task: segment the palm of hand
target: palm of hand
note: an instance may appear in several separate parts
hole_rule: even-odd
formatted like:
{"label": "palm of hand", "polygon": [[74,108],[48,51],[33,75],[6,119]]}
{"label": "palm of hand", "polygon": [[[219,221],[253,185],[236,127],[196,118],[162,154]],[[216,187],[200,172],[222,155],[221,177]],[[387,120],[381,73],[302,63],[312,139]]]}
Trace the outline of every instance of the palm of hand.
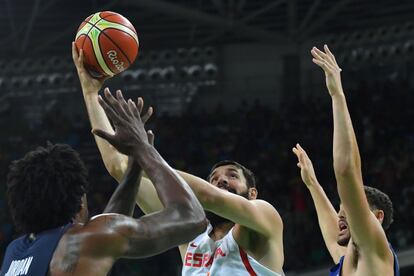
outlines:
{"label": "palm of hand", "polygon": [[127,154],[133,151],[133,148],[137,146],[137,141],[141,142],[138,144],[149,144],[147,134],[144,127],[144,124],[135,120],[131,120],[129,121],[124,121],[123,126],[116,126],[115,135],[115,141],[117,141],[116,148],[122,153]]}

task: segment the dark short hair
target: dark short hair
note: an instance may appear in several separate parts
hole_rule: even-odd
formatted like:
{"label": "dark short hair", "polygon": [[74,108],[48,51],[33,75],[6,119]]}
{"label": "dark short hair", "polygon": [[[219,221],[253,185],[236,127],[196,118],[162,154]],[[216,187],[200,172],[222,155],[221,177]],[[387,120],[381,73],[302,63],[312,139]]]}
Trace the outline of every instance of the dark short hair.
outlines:
{"label": "dark short hair", "polygon": [[384,213],[384,218],[382,224],[383,230],[387,230],[393,221],[393,205],[388,195],[377,189],[369,186],[364,186],[364,188],[368,203],[369,203],[371,210],[382,210]]}
{"label": "dark short hair", "polygon": [[38,147],[36,150],[28,152],[23,158],[12,162],[9,168],[9,172],[7,178],[7,190],[8,202],[12,218],[18,231],[25,233],[37,233],[45,230],[54,228],[69,223],[81,209],[81,198],[86,193],[88,185],[87,176],[87,170],[78,153],[68,145],[60,144],[55,145],[48,143],[46,147]]}
{"label": "dark short hair", "polygon": [[216,168],[228,165],[232,165],[242,170],[244,176],[246,180],[246,183],[248,188],[252,188],[252,187],[256,188],[256,180],[254,175],[252,171],[248,169],[244,166],[237,162],[232,160],[223,160],[213,165],[213,166],[210,171],[208,178],[209,181],[213,172]]}

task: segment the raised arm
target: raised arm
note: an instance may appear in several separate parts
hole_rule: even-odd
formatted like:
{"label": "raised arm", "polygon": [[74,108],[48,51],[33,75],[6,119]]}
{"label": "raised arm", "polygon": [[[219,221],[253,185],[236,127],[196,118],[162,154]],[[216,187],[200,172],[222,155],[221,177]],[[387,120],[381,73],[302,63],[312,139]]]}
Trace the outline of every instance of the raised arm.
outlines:
{"label": "raised arm", "polygon": [[298,160],[297,166],[301,169],[301,177],[312,197],[317,214],[319,226],[327,248],[334,262],[338,263],[341,256],[345,255],[346,248],[338,245],[337,241],[339,232],[338,227],[338,215],[317,179],[312,162],[303,148],[298,144],[293,149],[293,153],[297,156]]}
{"label": "raised arm", "polygon": [[[72,57],[77,70],[88,114],[89,119],[93,128],[97,128],[113,133],[112,127],[104,111],[98,102],[98,93],[102,88],[105,79],[99,79],[92,78],[84,66],[84,57],[82,49],[79,54],[73,41],[72,44]],[[95,139],[103,160],[104,164],[111,176],[115,178],[119,182],[120,182],[127,167],[127,156],[121,154],[117,151],[106,141],[95,135]]]}
{"label": "raised arm", "polygon": [[[83,61],[84,57],[82,51],[78,54],[76,47],[72,42],[72,55],[74,63],[76,67],[82,90],[89,118],[92,128],[95,128],[103,130],[109,133],[115,133],[104,111],[98,101],[98,93],[102,88],[104,80],[98,80],[91,77],[85,68]],[[113,146],[103,139],[97,136],[94,136],[100,153],[105,166],[110,175],[118,182],[121,182],[127,169],[128,157],[118,152]],[[137,183],[138,191],[136,194],[136,200],[140,208],[146,213],[151,213],[163,209],[163,206],[158,198],[156,191],[151,182],[146,178],[141,181],[141,184]],[[151,116],[153,109],[150,107],[142,119],[145,121]],[[142,108],[143,104],[143,100],[138,100],[138,108]]]}
{"label": "raised arm", "polygon": [[378,256],[389,256],[390,252],[385,234],[381,225],[374,215],[371,211],[364,191],[361,168],[361,160],[355,134],[342,87],[340,74],[341,70],[337,64],[334,56],[325,44],[324,53],[316,48],[312,48],[313,62],[318,65],[324,70],[326,78],[326,84],[332,99],[332,103],[334,122],[334,133],[333,150],[334,168],[337,184],[339,196],[347,217],[353,242],[357,244],[362,251],[371,252],[366,256],[373,256],[372,253],[376,252]]}
{"label": "raised arm", "polygon": [[107,141],[123,154],[130,155],[136,160],[152,181],[165,208],[161,211],[141,218],[137,224],[123,220],[113,220],[115,234],[114,239],[120,239],[133,244],[121,243],[130,248],[131,252],[127,254],[128,250],[121,256],[137,256],[143,253],[142,249],[134,249],[131,245],[136,246],[140,245],[152,254],[162,251],[190,240],[200,233],[205,230],[206,224],[205,214],[200,204],[186,183],[164,160],[150,143],[137,107],[131,100],[125,102],[121,92],[117,91],[117,98],[113,97],[107,89],[105,95],[108,103],[99,97],[99,102],[107,115],[113,122],[116,132],[112,134],[99,129],[93,129],[93,133]]}

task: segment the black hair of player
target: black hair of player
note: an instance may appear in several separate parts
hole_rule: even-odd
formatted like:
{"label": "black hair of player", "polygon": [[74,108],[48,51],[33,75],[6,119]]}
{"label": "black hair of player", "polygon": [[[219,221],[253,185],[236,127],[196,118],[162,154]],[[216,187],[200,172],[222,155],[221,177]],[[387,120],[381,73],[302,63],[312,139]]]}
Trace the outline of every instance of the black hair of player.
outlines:
{"label": "black hair of player", "polygon": [[387,230],[392,223],[393,221],[393,205],[388,195],[381,191],[375,188],[368,186],[364,186],[364,188],[367,199],[369,205],[371,210],[381,210],[384,212],[384,216],[382,224],[383,230]]}
{"label": "black hair of player", "polygon": [[88,172],[78,153],[68,145],[62,144],[54,144],[48,143],[46,147],[39,147],[35,150],[29,152],[22,158],[11,163],[7,179],[7,189],[8,203],[11,215],[17,230],[26,233],[38,233],[45,230],[55,228],[71,222],[75,215],[81,210],[82,196],[87,192],[88,184],[87,178]]}
{"label": "black hair of player", "polygon": [[209,181],[213,172],[216,168],[228,165],[232,165],[242,170],[244,176],[246,180],[247,188],[256,188],[256,181],[255,176],[252,171],[248,169],[244,166],[237,162],[232,160],[225,160],[221,161],[217,162],[219,163],[214,164],[210,171],[208,178]]}

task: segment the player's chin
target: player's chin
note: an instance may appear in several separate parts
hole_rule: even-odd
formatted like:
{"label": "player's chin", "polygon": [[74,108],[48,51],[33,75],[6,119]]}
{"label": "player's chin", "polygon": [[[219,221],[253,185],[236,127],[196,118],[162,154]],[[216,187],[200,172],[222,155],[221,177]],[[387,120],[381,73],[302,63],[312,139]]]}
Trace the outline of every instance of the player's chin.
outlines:
{"label": "player's chin", "polygon": [[341,246],[347,246],[349,242],[350,238],[350,236],[349,231],[345,231],[344,233],[339,234],[337,240],[337,244]]}

